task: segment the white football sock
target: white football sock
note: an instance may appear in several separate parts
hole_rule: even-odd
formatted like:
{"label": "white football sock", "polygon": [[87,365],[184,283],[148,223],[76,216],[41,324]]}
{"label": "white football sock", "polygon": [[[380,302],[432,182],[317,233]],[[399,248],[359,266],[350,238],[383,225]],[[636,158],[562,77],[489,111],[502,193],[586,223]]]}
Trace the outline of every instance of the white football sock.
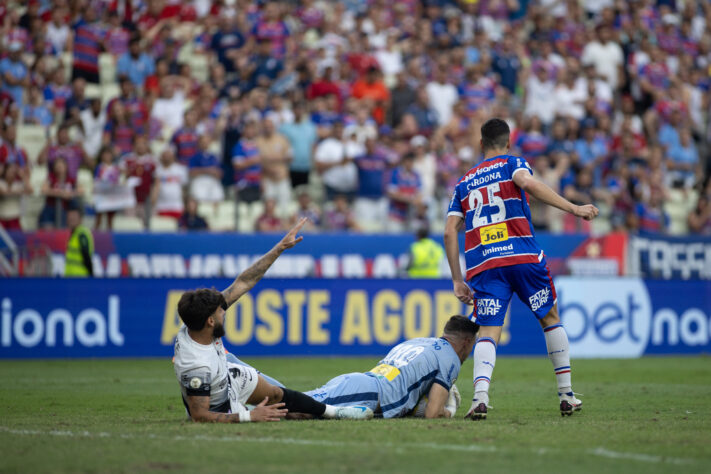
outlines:
{"label": "white football sock", "polygon": [[544,328],[544,335],[549,357],[553,365],[557,381],[559,395],[572,394],[570,357],[569,350],[569,344],[567,334],[561,323]]}
{"label": "white football sock", "polygon": [[488,391],[496,360],[496,345],[493,339],[488,337],[483,337],[478,339],[474,349],[474,353],[473,357],[474,363],[474,401],[488,405],[489,401]]}
{"label": "white football sock", "polygon": [[325,404],[326,408],[323,415],[322,414],[323,418],[330,419],[334,419],[337,415],[337,407],[331,405]]}

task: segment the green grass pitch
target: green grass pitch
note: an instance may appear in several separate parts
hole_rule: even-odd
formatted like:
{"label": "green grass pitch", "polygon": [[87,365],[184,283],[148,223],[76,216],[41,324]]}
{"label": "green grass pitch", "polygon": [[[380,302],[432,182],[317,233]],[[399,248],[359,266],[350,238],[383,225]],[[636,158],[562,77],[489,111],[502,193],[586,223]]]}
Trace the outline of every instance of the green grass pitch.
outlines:
{"label": "green grass pitch", "polygon": [[[464,400],[456,419],[431,421],[420,419],[376,420],[361,422],[339,421],[285,421],[267,424],[202,425],[186,422],[170,360],[0,361],[0,472],[305,472],[548,472],[679,472],[709,472],[711,468],[711,361],[708,357],[646,358],[635,360],[576,360],[573,364],[574,389],[583,393],[584,411],[562,419],[558,411],[554,378],[547,358],[499,358],[494,375],[489,420],[474,422],[462,419],[471,398],[471,359],[464,364],[458,384]],[[250,363],[295,389],[312,389],[340,373],[366,370],[375,365],[377,358],[246,358]]]}

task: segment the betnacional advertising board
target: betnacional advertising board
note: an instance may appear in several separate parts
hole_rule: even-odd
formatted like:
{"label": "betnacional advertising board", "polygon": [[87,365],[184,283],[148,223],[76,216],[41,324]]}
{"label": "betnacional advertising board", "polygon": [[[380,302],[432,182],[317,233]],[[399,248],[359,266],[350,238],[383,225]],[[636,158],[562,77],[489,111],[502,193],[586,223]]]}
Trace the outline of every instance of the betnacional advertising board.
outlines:
{"label": "betnacional advertising board", "polygon": [[[468,314],[472,311],[453,296],[449,280],[301,279],[268,279],[264,280],[232,306],[226,314],[224,345],[238,356],[334,355],[382,355],[401,340],[417,337],[438,336],[449,315]],[[199,287],[225,288],[231,281],[226,279],[81,279],[4,279],[0,285],[0,358],[171,357],[173,341],[181,324],[177,314],[177,303],[184,290]],[[573,358],[634,357],[651,354],[697,354],[711,351],[711,281],[661,281],[632,278],[597,278],[559,277],[555,279],[560,316],[569,336]],[[498,352],[503,355],[545,355],[545,344],[539,323],[515,296],[508,312]]]}

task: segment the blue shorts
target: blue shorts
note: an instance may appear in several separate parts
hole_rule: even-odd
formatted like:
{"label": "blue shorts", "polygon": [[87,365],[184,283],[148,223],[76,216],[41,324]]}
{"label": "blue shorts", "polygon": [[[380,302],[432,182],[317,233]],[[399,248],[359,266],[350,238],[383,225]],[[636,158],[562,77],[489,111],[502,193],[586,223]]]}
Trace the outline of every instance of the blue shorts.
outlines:
{"label": "blue shorts", "polygon": [[538,319],[545,317],[555,304],[557,297],[556,292],[545,258],[541,262],[520,264],[489,269],[474,276],[469,282],[474,294],[474,308],[471,319],[481,326],[503,326],[504,319],[512,294],[516,293],[521,301],[526,304]]}
{"label": "blue shorts", "polygon": [[328,382],[324,386],[304,393],[320,402],[331,405],[338,406],[358,405],[370,408],[375,412],[379,403],[379,388],[376,377],[362,373],[350,373],[335,377]]}

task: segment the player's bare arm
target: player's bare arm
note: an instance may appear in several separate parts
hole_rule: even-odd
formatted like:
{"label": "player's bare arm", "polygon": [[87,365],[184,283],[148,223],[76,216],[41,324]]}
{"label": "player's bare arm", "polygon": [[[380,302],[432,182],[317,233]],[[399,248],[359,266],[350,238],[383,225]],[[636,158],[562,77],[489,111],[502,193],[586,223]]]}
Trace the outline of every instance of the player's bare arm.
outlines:
{"label": "player's bare arm", "polygon": [[464,220],[458,216],[448,216],[446,223],[444,236],[445,250],[451,273],[453,282],[454,292],[459,300],[469,305],[473,304],[473,296],[471,290],[464,280],[461,269],[459,258],[459,247],[458,234],[464,224]]}
{"label": "player's bare arm", "polygon": [[589,221],[595,218],[599,214],[599,210],[592,204],[577,206],[561,196],[544,183],[534,178],[528,172],[515,172],[513,176],[514,183],[520,188],[542,202]]}
{"label": "player's bare arm", "polygon": [[428,395],[428,402],[425,411],[425,418],[429,419],[438,418],[451,418],[454,414],[447,410],[445,407],[449,398],[449,391],[440,384],[434,383],[431,388]]}
{"label": "player's bare arm", "polygon": [[[225,413],[213,412],[209,410],[210,396],[188,396],[187,400],[192,420],[196,422],[231,423],[240,423],[240,413]],[[277,421],[286,416],[287,410],[283,408],[285,403],[279,403],[267,406],[268,398],[266,398],[253,409],[249,411],[249,420],[244,421],[259,422],[264,422]]]}
{"label": "player's bare arm", "polygon": [[286,250],[293,247],[303,240],[303,236],[297,236],[298,233],[308,220],[307,218],[302,218],[275,246],[252,265],[240,274],[230,286],[222,292],[228,306],[232,304],[236,301],[244,294],[254,287],[280,255]]}

